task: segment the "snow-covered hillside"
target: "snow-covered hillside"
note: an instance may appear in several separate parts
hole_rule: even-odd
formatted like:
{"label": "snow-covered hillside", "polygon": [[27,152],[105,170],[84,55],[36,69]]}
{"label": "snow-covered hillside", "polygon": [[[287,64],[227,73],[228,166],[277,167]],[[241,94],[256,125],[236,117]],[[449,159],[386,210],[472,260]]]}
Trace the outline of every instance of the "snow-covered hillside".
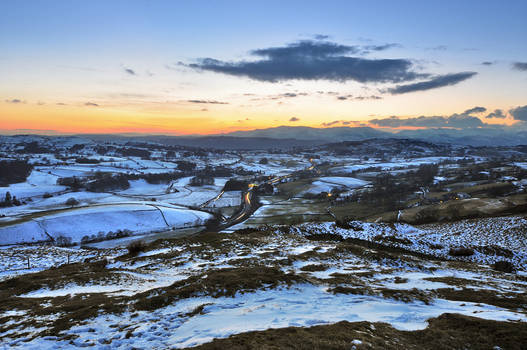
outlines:
{"label": "snow-covered hillside", "polygon": [[0,245],[6,245],[24,243],[33,243],[43,241],[55,240],[64,238],[72,243],[80,243],[84,237],[100,236],[104,238],[111,232],[128,231],[132,234],[137,234],[203,225],[211,217],[208,213],[172,206],[167,206],[150,203],[143,204],[121,204],[101,205],[85,208],[77,208],[19,223],[0,227]]}

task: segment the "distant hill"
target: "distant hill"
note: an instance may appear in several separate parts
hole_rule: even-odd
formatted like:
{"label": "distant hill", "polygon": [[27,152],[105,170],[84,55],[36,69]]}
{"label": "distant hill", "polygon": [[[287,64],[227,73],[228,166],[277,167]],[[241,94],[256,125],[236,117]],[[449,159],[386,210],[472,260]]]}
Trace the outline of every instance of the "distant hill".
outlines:
{"label": "distant hill", "polygon": [[238,131],[227,134],[225,136],[244,137],[263,137],[279,139],[284,138],[302,140],[314,140],[328,142],[355,141],[370,139],[395,138],[422,140],[437,143],[447,143],[463,145],[482,146],[509,146],[527,144],[527,132],[503,127],[484,128],[448,129],[435,128],[416,130],[403,130],[396,133],[392,133],[368,127],[349,127],[317,128],[298,126],[282,126],[266,129],[260,129],[249,131]]}
{"label": "distant hill", "polygon": [[322,128],[317,128],[301,126],[281,126],[271,128],[248,131],[238,131],[226,134],[224,136],[243,137],[258,137],[280,139],[313,140],[329,142],[342,141],[351,141],[369,139],[374,138],[393,137],[393,134],[385,132],[369,127],[344,127]]}
{"label": "distant hill", "polygon": [[0,142],[27,142],[34,141],[70,145],[88,143],[92,140],[96,142],[151,142],[177,146],[234,150],[283,149],[289,149],[297,147],[307,148],[328,143],[335,143],[349,141],[360,141],[374,139],[405,139],[420,140],[433,143],[478,146],[506,146],[527,145],[527,132],[508,127],[496,127],[456,129],[435,128],[415,130],[402,130],[396,133],[392,133],[369,127],[343,127],[319,128],[300,126],[280,126],[271,128],[246,131],[237,131],[225,134],[200,136],[202,135],[182,136],[123,134],[90,134],[63,136],[46,136],[32,135],[0,136]]}
{"label": "distant hill", "polygon": [[319,145],[326,142],[322,140],[302,140],[287,138],[252,137],[217,136],[186,137],[166,136],[145,136],[143,137],[131,138],[136,141],[138,140],[145,141],[156,142],[168,145],[174,145],[190,147],[238,150],[276,149],[289,149],[297,147],[309,147]]}

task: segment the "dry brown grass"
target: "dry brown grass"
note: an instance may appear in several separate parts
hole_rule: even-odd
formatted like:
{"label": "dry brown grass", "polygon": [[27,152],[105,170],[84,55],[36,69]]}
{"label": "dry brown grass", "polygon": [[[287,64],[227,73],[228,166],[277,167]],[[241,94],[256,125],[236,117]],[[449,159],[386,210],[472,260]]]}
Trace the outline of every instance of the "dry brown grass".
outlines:
{"label": "dry brown grass", "polygon": [[308,328],[292,327],[237,334],[225,339],[216,339],[209,343],[193,348],[199,350],[218,350],[228,349],[232,350],[261,349],[293,349],[297,350],[312,349],[322,350],[331,349],[352,349],[352,340],[360,340],[363,344],[355,346],[357,350],[364,349],[382,349],[393,350],[408,349],[415,350],[460,349],[487,350],[497,346],[503,349],[519,350],[524,349],[527,342],[527,323],[500,322],[487,320],[454,314],[444,314],[438,317],[429,320],[429,325],[426,329],[417,331],[400,331],[384,323],[354,322],[340,322],[335,324],[316,326]]}

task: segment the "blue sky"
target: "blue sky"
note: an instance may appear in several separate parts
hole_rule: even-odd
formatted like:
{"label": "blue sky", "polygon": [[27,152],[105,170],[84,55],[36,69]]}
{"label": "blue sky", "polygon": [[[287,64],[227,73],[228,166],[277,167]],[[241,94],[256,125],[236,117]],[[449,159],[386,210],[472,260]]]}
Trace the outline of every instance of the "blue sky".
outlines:
{"label": "blue sky", "polygon": [[[308,125],[320,124],[332,117],[357,121],[389,116],[450,115],[478,105],[506,111],[527,104],[527,71],[514,68],[514,64],[527,62],[527,1],[374,1],[218,1],[196,2],[164,1],[2,1],[0,7],[0,101],[22,101],[16,107],[6,102],[0,109],[13,127],[17,118],[25,120],[19,127],[27,127],[36,120],[26,116],[40,113],[36,105],[42,106],[42,118],[64,118],[65,113],[51,111],[50,105],[73,106],[67,113],[85,115],[87,106],[97,105],[99,117],[113,115],[113,127],[119,129],[119,119],[129,115],[138,119],[138,128],[151,124],[163,129],[163,116],[169,114],[185,122],[212,123],[214,130],[248,128],[287,121],[293,115]],[[323,79],[278,79],[272,82],[255,81],[254,76],[226,73],[224,68],[191,69],[190,65],[198,63],[200,58],[212,58],[225,65],[261,59],[250,54],[252,50],[290,46],[301,41],[314,40],[317,34],[328,36],[318,41],[351,47],[394,44],[390,49],[369,52],[360,56],[369,60],[386,59],[405,59],[412,63],[412,71],[427,74],[428,79],[467,72],[475,72],[471,77],[449,85],[394,97],[385,92],[393,90],[395,81],[358,82],[355,78],[338,81]],[[346,99],[348,105],[330,99],[322,101],[307,98],[319,90],[364,98]],[[303,99],[275,105],[276,101],[261,102],[286,93],[305,93]],[[198,109],[181,101],[197,100],[226,101],[225,105],[208,106]],[[364,97],[374,95],[383,98],[368,102]],[[165,127],[177,133],[173,122]],[[238,120],[252,120],[240,126]],[[249,94],[258,95],[260,99],[248,98]]]}

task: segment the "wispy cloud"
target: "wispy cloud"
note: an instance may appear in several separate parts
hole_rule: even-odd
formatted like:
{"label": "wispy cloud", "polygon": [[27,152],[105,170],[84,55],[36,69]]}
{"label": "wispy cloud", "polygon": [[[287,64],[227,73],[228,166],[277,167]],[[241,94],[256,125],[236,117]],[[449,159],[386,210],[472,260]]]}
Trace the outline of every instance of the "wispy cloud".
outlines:
{"label": "wispy cloud", "polygon": [[477,113],[475,114],[482,113],[483,113],[487,111],[487,109],[485,107],[477,106],[466,110],[464,113],[465,114],[472,114]]}
{"label": "wispy cloud", "polygon": [[214,100],[204,100],[192,99],[190,100],[185,101],[187,102],[197,104],[230,104],[227,102],[218,101]]}
{"label": "wispy cloud", "polygon": [[351,95],[343,95],[337,96],[337,100],[345,101],[346,100],[358,101],[371,100],[379,100],[383,98],[381,97],[376,95],[364,96],[356,96],[349,94]]}
{"label": "wispy cloud", "polygon": [[398,85],[395,87],[387,90],[392,94],[402,94],[412,92],[429,90],[457,84],[472,77],[478,73],[474,72],[462,72],[460,73],[456,73],[437,76],[429,80],[421,82],[403,85]]}
{"label": "wispy cloud", "polygon": [[99,107],[99,104],[91,102],[87,102],[83,105],[88,106],[95,107]]}
{"label": "wispy cloud", "polygon": [[329,39],[330,36],[329,35],[321,34],[317,34],[313,35],[313,37],[315,40],[324,40]]}
{"label": "wispy cloud", "polygon": [[130,74],[128,75],[133,75],[133,76],[137,75],[135,71],[133,69],[124,67],[123,69],[125,73]]}
{"label": "wispy cloud", "polygon": [[26,102],[22,100],[17,98],[13,98],[15,99],[9,99],[5,100],[6,103],[15,104],[22,104]]}
{"label": "wispy cloud", "polygon": [[291,117],[289,120],[289,122],[295,122],[300,121],[300,119],[296,117]]}
{"label": "wispy cloud", "polygon": [[341,121],[339,120],[335,120],[330,122],[325,122],[321,124],[326,127],[333,126],[333,125],[341,123]]}

